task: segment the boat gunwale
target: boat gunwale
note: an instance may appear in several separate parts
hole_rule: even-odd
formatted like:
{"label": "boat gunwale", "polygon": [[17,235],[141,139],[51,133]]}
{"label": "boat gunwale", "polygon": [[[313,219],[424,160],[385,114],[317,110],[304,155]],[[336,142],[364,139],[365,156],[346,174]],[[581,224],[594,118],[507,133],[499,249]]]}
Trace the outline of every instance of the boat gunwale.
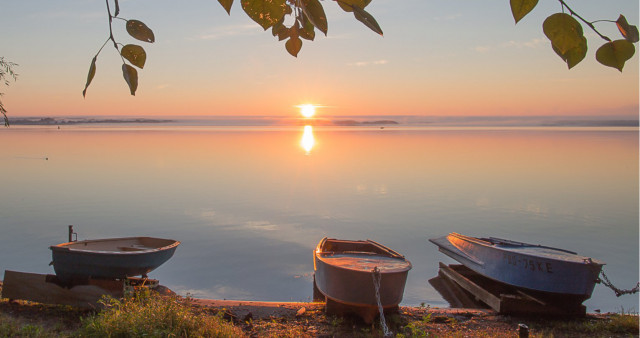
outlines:
{"label": "boat gunwale", "polygon": [[[178,240],[144,236],[135,236],[133,237],[109,238],[97,239],[93,239],[61,243],[59,244],[50,246],[50,250],[58,252],[69,252],[80,253],[90,255],[127,255],[125,256],[134,255],[139,255],[168,250],[175,248],[182,243]],[[84,243],[107,242],[126,240],[131,240],[133,239],[149,239],[156,240],[171,241],[171,244],[160,247],[127,251],[121,250],[116,251],[108,250],[98,250],[86,249],[70,248],[71,245]]]}
{"label": "boat gunwale", "polygon": [[[511,250],[508,248],[500,246],[483,239],[475,237],[463,235],[458,233],[453,232],[443,237],[453,236],[463,240],[495,250],[506,252],[515,253],[519,255],[534,258],[541,258],[558,261],[568,264],[584,264],[600,266],[606,265],[607,264],[596,259],[578,254],[571,251],[545,246],[513,241],[511,242],[524,244],[523,247],[540,248],[549,249],[561,252],[567,254],[566,257],[570,257],[574,256],[579,257],[583,260],[579,261],[575,260],[569,260],[542,255],[537,255],[532,253],[528,253],[516,250]],[[453,245],[458,250],[464,253],[464,251]],[[502,239],[496,238],[498,240]]]}
{"label": "boat gunwale", "polygon": [[[324,237],[319,243],[314,252],[314,256],[322,263],[337,269],[362,273],[371,273],[372,271],[361,269],[353,268],[332,264],[328,261],[328,256],[341,253],[350,253],[365,254],[373,256],[385,257],[405,262],[407,265],[401,268],[386,269],[380,273],[385,274],[391,274],[407,272],[412,269],[412,263],[399,253],[381,244],[369,239],[363,240],[344,240]],[[373,252],[361,251],[319,251],[327,241],[346,242],[355,243],[368,244],[381,249],[388,253],[388,255]]]}

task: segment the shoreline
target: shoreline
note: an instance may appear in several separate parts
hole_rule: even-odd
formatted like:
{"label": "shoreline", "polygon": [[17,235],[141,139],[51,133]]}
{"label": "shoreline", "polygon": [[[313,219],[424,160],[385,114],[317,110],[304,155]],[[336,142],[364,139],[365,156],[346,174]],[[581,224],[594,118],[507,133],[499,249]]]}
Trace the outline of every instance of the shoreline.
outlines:
{"label": "shoreline", "polygon": [[[490,309],[448,308],[400,306],[397,312],[385,314],[386,324],[396,337],[461,336],[513,337],[518,335],[519,329],[523,324],[531,337],[559,336],[578,337],[588,335],[619,337],[638,336],[638,315],[623,315],[612,313],[588,313],[582,318],[501,315]],[[379,317],[371,324],[365,324],[360,318],[348,315],[340,316],[325,314],[325,302],[284,302],[185,298],[177,295],[167,288],[161,286],[154,293],[188,304],[194,314],[221,317],[241,330],[244,335],[251,337],[381,337],[382,333]],[[49,305],[33,302],[1,298],[0,303],[0,322],[17,323],[12,325],[32,328],[38,325],[47,336],[62,337],[73,336],[80,326],[82,318],[98,313],[98,309],[84,310],[67,306]],[[619,317],[626,317],[624,322],[619,321]]]}

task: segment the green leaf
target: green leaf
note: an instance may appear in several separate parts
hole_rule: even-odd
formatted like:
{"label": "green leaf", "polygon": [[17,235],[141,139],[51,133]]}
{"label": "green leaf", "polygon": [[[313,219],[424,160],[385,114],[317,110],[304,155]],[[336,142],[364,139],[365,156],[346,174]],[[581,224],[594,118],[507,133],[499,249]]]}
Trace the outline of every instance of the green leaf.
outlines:
{"label": "green leaf", "polygon": [[83,97],[86,97],[87,88],[88,88],[94,77],[96,72],[96,68],[97,54],[92,60],[88,74],[86,83],[85,87],[83,91]]}
{"label": "green leaf", "polygon": [[292,56],[297,57],[297,55],[301,49],[302,45],[302,40],[297,36],[291,36],[290,38],[285,44],[286,49]]}
{"label": "green leaf", "polygon": [[363,9],[372,1],[370,0],[339,0],[337,1],[340,7],[346,12],[353,12],[353,7],[356,6],[362,9]]}
{"label": "green leaf", "polygon": [[306,15],[303,14],[302,19],[303,20],[302,27],[303,28],[298,31],[300,37],[307,40],[313,41],[315,37],[315,32],[314,25],[307,19]]}
{"label": "green leaf", "polygon": [[559,50],[563,54],[567,52],[567,51],[576,47],[582,42],[583,34],[582,27],[576,19],[569,15],[564,13],[557,13],[548,17],[543,24],[543,30],[545,34],[551,41],[553,46]]}
{"label": "green leaf", "polygon": [[556,47],[552,45],[553,50],[566,62],[569,69],[571,69],[585,58],[587,51],[587,40],[583,36],[582,43],[576,47],[569,50],[562,54]]}
{"label": "green leaf", "polygon": [[241,4],[243,9],[249,17],[260,25],[265,30],[272,26],[283,18],[286,13],[288,7],[286,4],[286,0],[241,0]]}
{"label": "green leaf", "polygon": [[233,0],[218,0],[218,1],[223,7],[227,12],[230,16],[230,12],[233,2]]}
{"label": "green leaf", "polygon": [[326,15],[322,6],[319,0],[302,0],[301,3],[303,12],[311,23],[322,32],[327,36],[328,26]]}
{"label": "green leaf", "polygon": [[630,42],[634,43],[639,41],[639,35],[638,28],[633,25],[629,25],[626,18],[621,14],[616,22],[616,24],[619,30],[625,39]]}
{"label": "green leaf", "polygon": [[617,40],[612,42],[608,42],[601,46],[596,52],[596,60],[606,66],[615,68],[622,72],[625,62],[635,55],[635,48],[632,43],[626,40]]}
{"label": "green leaf", "polygon": [[377,33],[383,36],[383,33],[375,18],[363,9],[359,8],[361,7],[354,6],[353,9],[354,15],[356,19],[360,21],[372,30]]}
{"label": "green leaf", "polygon": [[131,95],[135,95],[136,89],[137,91],[138,81],[138,75],[136,69],[129,65],[125,64],[124,63],[122,67],[123,75],[123,76],[129,87]]}
{"label": "green leaf", "polygon": [[516,24],[525,16],[534,9],[538,2],[538,0],[510,0],[510,5],[513,16]]}
{"label": "green leaf", "polygon": [[143,69],[146,59],[146,53],[143,47],[137,45],[131,44],[127,44],[129,45],[124,46],[121,51],[121,55],[126,59],[139,68]]}
{"label": "green leaf", "polygon": [[154,33],[142,22],[137,20],[127,20],[126,27],[127,32],[133,37],[141,41],[152,43],[155,41]]}

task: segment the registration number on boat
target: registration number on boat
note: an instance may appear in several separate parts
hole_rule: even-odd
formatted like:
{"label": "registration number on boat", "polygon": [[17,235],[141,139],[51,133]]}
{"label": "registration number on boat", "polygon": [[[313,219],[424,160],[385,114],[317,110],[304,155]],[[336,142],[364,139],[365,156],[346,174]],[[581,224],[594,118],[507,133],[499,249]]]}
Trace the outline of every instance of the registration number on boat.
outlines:
{"label": "registration number on boat", "polygon": [[532,259],[522,256],[504,253],[503,258],[506,263],[513,266],[516,266],[533,271],[537,271],[549,273],[553,273],[552,264],[549,262],[545,262]]}

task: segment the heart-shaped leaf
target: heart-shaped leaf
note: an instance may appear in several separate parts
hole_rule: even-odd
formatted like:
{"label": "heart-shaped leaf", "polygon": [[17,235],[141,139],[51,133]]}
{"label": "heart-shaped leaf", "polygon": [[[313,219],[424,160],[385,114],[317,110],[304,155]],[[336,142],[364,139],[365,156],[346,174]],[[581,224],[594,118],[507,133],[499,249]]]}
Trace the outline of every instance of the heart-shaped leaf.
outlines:
{"label": "heart-shaped leaf", "polygon": [[94,77],[96,72],[96,68],[97,54],[92,60],[88,74],[86,83],[85,87],[83,91],[83,97],[86,97],[87,88],[88,88]]}
{"label": "heart-shaped leaf", "polygon": [[142,46],[131,44],[127,44],[129,45],[124,46],[121,51],[121,55],[126,59],[139,68],[143,68],[146,61],[146,53]]}
{"label": "heart-shaped leaf", "polygon": [[303,12],[311,23],[322,32],[327,36],[328,26],[326,15],[322,6],[319,0],[303,0],[301,3]]}
{"label": "heart-shaped leaf", "polygon": [[297,57],[297,55],[301,49],[302,45],[302,40],[297,36],[291,36],[287,42],[285,44],[286,49],[292,56]]}
{"label": "heart-shaped leaf", "polygon": [[218,0],[218,1],[223,7],[227,12],[230,16],[230,12],[233,2],[233,0]]}
{"label": "heart-shaped leaf", "polygon": [[623,15],[620,15],[616,23],[619,30],[625,39],[630,42],[634,43],[639,41],[639,35],[638,28],[633,25],[629,25],[626,19]]}
{"label": "heart-shaped leaf", "polygon": [[383,32],[374,17],[367,12],[363,9],[357,6],[353,6],[353,10],[355,18],[364,24],[372,30],[377,33],[383,36]]}
{"label": "heart-shaped leaf", "polygon": [[585,58],[587,51],[587,40],[583,36],[582,43],[576,47],[569,50],[562,54],[556,47],[552,45],[552,49],[566,62],[569,69],[571,69]]}
{"label": "heart-shaped leaf", "polygon": [[153,43],[155,39],[153,31],[146,26],[143,22],[136,20],[128,20],[126,24],[126,29],[129,34],[136,39],[146,42]]}
{"label": "heart-shaped leaf", "polygon": [[286,0],[242,0],[241,3],[243,9],[249,17],[260,25],[265,30],[272,26],[283,18],[287,10]]}
{"label": "heart-shaped leaf", "polygon": [[513,16],[516,24],[534,8],[537,4],[539,0],[510,0],[510,5]]}
{"label": "heart-shaped leaf", "polygon": [[615,40],[615,41],[604,43],[596,52],[596,60],[606,66],[615,68],[622,72],[625,62],[635,55],[635,48],[632,43],[626,40]]}
{"label": "heart-shaped leaf", "polygon": [[567,52],[567,51],[576,47],[582,42],[583,34],[582,26],[580,25],[578,21],[571,16],[565,13],[557,13],[548,17],[543,24],[543,30],[545,34],[551,41],[554,47],[558,49],[563,54]]}
{"label": "heart-shaped leaf", "polygon": [[129,65],[125,64],[124,63],[122,67],[123,75],[123,76],[129,87],[131,95],[135,96],[135,93],[137,89],[138,83],[138,75],[136,69]]}

